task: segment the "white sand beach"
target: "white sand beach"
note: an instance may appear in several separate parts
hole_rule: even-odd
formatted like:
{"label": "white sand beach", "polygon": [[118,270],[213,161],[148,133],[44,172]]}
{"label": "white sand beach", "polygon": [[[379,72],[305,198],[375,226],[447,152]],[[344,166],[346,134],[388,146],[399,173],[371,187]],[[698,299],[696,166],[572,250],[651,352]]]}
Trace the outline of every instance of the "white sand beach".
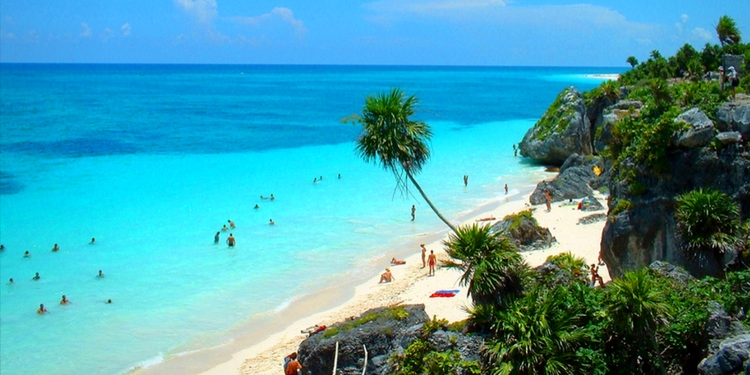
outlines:
{"label": "white sand beach", "polygon": [[[281,373],[283,357],[296,350],[306,336],[301,330],[314,325],[331,325],[353,316],[357,316],[372,308],[400,304],[424,304],[428,316],[458,321],[468,318],[465,308],[472,303],[467,297],[466,288],[458,285],[460,271],[438,268],[434,277],[427,276],[427,268],[422,268],[420,247],[415,247],[413,255],[407,258],[405,265],[392,266],[383,264],[391,269],[395,280],[390,283],[378,283],[379,275],[356,287],[354,296],[342,305],[325,311],[315,312],[270,335],[263,341],[235,353],[230,360],[202,373],[202,375],[236,374],[249,375],[275,375]],[[588,264],[596,262],[599,254],[601,235],[605,221],[599,221],[588,225],[578,224],[578,220],[594,213],[577,210],[576,206],[558,203],[553,203],[551,212],[547,212],[544,205],[534,206],[534,216],[542,227],[548,227],[558,241],[549,249],[522,253],[531,267],[542,265],[548,256],[566,252],[570,252],[585,259]],[[479,219],[493,216],[497,219],[530,208],[527,195],[521,200],[509,201],[492,210],[468,219],[464,224],[471,224]],[[429,298],[431,294],[440,289],[460,289],[460,294],[451,298]],[[447,257],[440,240],[425,244],[426,248],[435,252],[439,259]],[[605,282],[609,281],[608,272],[604,269],[599,271]],[[598,194],[597,199],[606,207],[606,198]],[[482,221],[489,224],[496,221]]]}

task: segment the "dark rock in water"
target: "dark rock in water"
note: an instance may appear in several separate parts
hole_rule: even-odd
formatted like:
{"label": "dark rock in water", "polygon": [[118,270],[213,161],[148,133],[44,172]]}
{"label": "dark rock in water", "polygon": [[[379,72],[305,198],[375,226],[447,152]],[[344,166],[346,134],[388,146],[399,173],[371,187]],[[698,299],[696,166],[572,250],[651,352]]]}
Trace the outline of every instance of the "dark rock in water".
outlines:
{"label": "dark rock in water", "polygon": [[722,132],[731,131],[739,131],[746,139],[750,134],[750,96],[743,94],[736,94],[735,100],[727,102],[718,109],[716,117],[717,121],[716,127]]}
{"label": "dark rock in water", "polygon": [[548,228],[544,228],[539,226],[537,221],[532,217],[530,209],[513,215],[509,215],[505,218],[493,225],[493,231],[498,232],[504,232],[516,245],[520,251],[528,251],[546,248],[552,245],[556,240],[552,235]]}
{"label": "dark rock in water", "polygon": [[695,280],[695,278],[682,268],[669,263],[667,263],[660,261],[656,261],[651,263],[649,267],[651,270],[662,276],[678,282],[684,285],[686,285],[690,282]]}
{"label": "dark rock in water", "polygon": [[[364,352],[363,345],[365,345],[370,358],[389,355],[398,348],[402,350],[422,335],[422,325],[430,319],[424,311],[424,305],[408,305],[392,308],[379,308],[368,311],[355,320],[338,323],[331,326],[321,333],[310,336],[301,343],[298,350],[300,361],[310,374],[332,374],[336,342],[339,342],[338,361],[338,369],[343,373],[357,373],[361,374],[364,363]],[[368,361],[367,374],[377,374],[380,366],[385,362],[385,357],[378,360]],[[330,332],[338,332],[329,338]]]}
{"label": "dark rock in water", "polygon": [[741,335],[729,338],[721,342],[719,350],[701,361],[698,367],[699,374],[704,375],[733,375],[747,369],[747,363],[750,358],[750,334]]}
{"label": "dark rock in water", "polygon": [[701,147],[709,144],[715,135],[715,131],[713,123],[699,108],[693,108],[679,115],[674,122],[685,122],[690,128],[680,133],[675,135],[675,144],[679,147],[689,148],[696,147]]}
{"label": "dark rock in water", "polygon": [[585,197],[593,196],[593,189],[588,185],[598,177],[594,170],[604,171],[604,164],[600,157],[584,156],[576,154],[572,154],[565,162],[561,168],[559,174],[551,181],[544,181],[539,183],[529,199],[532,205],[544,204],[546,201],[544,190],[548,190],[552,196],[552,202],[564,201],[572,199],[579,199]]}
{"label": "dark rock in water", "polygon": [[528,131],[519,145],[519,150],[522,156],[531,158],[545,164],[561,165],[571,154],[576,153],[584,155],[592,155],[590,127],[590,121],[586,114],[586,109],[583,96],[574,87],[569,87],[561,92],[542,118]]}
{"label": "dark rock in water", "polygon": [[593,214],[579,219],[578,224],[586,225],[591,224],[597,222],[606,220],[607,216],[607,214],[603,213],[599,213],[597,214]]}

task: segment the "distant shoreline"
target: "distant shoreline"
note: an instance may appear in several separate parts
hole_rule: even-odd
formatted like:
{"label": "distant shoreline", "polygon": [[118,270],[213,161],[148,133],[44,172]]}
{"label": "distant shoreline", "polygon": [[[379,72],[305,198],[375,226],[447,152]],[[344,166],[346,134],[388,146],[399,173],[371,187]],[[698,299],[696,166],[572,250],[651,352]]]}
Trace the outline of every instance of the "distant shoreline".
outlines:
{"label": "distant shoreline", "polygon": [[618,74],[586,74],[585,77],[588,78],[601,79],[616,80],[618,79],[620,75]]}

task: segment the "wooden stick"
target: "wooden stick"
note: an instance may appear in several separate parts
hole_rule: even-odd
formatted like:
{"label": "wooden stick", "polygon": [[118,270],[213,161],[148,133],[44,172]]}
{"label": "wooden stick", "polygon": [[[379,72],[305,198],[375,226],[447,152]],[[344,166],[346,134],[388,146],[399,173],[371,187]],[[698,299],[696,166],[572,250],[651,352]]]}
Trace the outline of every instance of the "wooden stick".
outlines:
{"label": "wooden stick", "polygon": [[337,365],[338,353],[339,343],[337,340],[335,348],[335,355],[334,360],[333,371],[332,375],[336,375]]}
{"label": "wooden stick", "polygon": [[365,375],[366,371],[367,364],[368,360],[368,353],[365,345],[363,345],[364,353],[365,353],[364,364],[363,368],[362,375]]}

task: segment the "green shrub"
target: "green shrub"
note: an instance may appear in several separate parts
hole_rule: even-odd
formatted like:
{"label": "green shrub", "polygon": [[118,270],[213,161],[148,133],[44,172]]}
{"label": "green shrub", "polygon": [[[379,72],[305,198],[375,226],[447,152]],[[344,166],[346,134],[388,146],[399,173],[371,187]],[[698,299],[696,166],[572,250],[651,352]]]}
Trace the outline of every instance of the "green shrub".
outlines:
{"label": "green shrub", "polygon": [[630,201],[626,199],[620,199],[615,207],[611,212],[611,216],[615,216],[630,209],[632,205]]}
{"label": "green shrub", "polygon": [[381,311],[373,311],[365,314],[353,320],[345,322],[339,326],[327,328],[323,333],[323,338],[329,338],[334,336],[341,332],[345,332],[373,321],[381,321],[393,319],[398,320],[405,320],[409,315],[403,306],[396,306],[387,308]]}
{"label": "green shrub", "polygon": [[675,215],[680,233],[684,239],[688,249],[695,251],[703,249],[712,250],[720,254],[733,249],[742,245],[743,236],[741,229],[739,206],[727,195],[717,190],[699,188],[677,197]]}

